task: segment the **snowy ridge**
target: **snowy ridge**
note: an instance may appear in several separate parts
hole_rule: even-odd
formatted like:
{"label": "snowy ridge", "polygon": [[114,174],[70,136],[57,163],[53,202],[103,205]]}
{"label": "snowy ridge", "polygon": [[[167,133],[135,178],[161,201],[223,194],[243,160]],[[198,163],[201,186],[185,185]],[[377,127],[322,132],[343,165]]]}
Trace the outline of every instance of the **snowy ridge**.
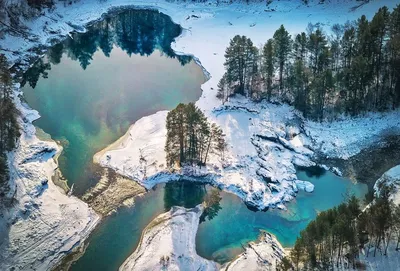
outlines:
{"label": "snowy ridge", "polygon": [[311,121],[307,121],[304,126],[307,135],[311,137],[319,151],[329,158],[336,158],[347,159],[357,154],[363,149],[373,145],[373,144],[378,142],[386,135],[400,135],[400,109],[382,113],[368,113],[364,116],[353,118],[344,118],[338,121],[317,123]]}
{"label": "snowy ridge", "polygon": [[22,105],[19,99],[15,99],[17,106],[25,117],[20,122],[22,135],[20,139],[18,148],[13,152],[9,154],[10,178],[10,185],[11,189],[9,197],[15,197],[13,206],[1,210],[0,223],[0,270],[8,270],[13,267],[17,270],[49,270],[54,266],[68,253],[76,246],[83,242],[99,221],[99,217],[87,204],[72,196],[68,196],[58,187],[51,180],[57,165],[52,158],[61,151],[55,142],[46,142],[38,140],[35,135],[35,129],[31,122],[39,117],[37,112],[29,109]]}
{"label": "snowy ridge", "polygon": [[182,207],[173,207],[170,211],[160,215],[153,220],[145,229],[138,247],[125,261],[119,268],[120,271],[127,270],[219,270],[246,270],[250,271],[265,270],[276,270],[276,266],[286,254],[283,248],[279,243],[274,236],[266,232],[261,232],[260,236],[258,240],[247,245],[246,250],[231,262],[226,264],[220,268],[218,264],[212,261],[207,260],[197,255],[195,247],[196,234],[198,229],[199,219],[203,211],[203,207],[200,205],[192,209],[186,209]]}
{"label": "snowy ridge", "polygon": [[144,231],[139,245],[135,252],[129,256],[118,270],[205,270],[217,270],[217,264],[213,262],[200,257],[196,254],[195,243],[196,235],[200,217],[203,211],[202,205],[200,205],[192,209],[187,209],[180,207],[174,207],[168,212],[160,215],[149,224]]}

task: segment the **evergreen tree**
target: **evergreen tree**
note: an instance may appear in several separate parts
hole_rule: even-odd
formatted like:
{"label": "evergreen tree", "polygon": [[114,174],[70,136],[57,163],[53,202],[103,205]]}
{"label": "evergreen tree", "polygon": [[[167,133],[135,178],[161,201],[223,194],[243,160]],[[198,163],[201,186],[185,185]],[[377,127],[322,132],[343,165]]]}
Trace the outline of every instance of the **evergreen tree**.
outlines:
{"label": "evergreen tree", "polygon": [[187,104],[180,104],[173,110],[168,113],[166,122],[167,134],[165,149],[167,156],[167,162],[170,167],[177,163],[180,166],[187,164],[197,164],[201,166],[206,164],[208,157],[211,152],[215,152],[222,156],[225,148],[225,143],[224,136],[221,129],[215,124],[210,124],[201,110],[192,103]]}
{"label": "evergreen tree", "polygon": [[284,87],[284,70],[285,66],[287,63],[291,49],[291,38],[289,34],[286,30],[282,24],[279,29],[275,31],[275,32],[273,36],[274,44],[274,49],[279,75],[279,95],[283,95]]}
{"label": "evergreen tree", "polygon": [[8,188],[3,185],[8,179],[8,170],[7,166],[5,153],[12,150],[15,147],[16,141],[20,134],[19,131],[19,126],[17,121],[18,111],[15,107],[14,103],[12,99],[13,95],[12,86],[13,81],[9,70],[7,61],[6,57],[2,54],[0,54],[0,195]]}
{"label": "evergreen tree", "polygon": [[253,45],[252,41],[244,36],[236,35],[230,42],[230,44],[225,53],[225,61],[224,65],[226,69],[226,75],[225,82],[228,86],[235,93],[250,96],[252,92],[251,87],[251,80],[256,71],[255,64],[257,60],[256,58],[257,54],[257,48]]}
{"label": "evergreen tree", "polygon": [[263,48],[263,76],[266,86],[267,96],[267,100],[270,100],[272,95],[272,86],[274,71],[274,55],[273,40],[269,39]]}

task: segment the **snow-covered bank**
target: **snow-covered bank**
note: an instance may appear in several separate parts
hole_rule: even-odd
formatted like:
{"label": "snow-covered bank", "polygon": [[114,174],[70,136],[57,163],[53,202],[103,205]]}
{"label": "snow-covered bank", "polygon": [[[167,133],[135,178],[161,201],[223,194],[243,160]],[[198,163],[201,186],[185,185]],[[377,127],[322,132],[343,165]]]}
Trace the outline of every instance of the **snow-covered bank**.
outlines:
{"label": "snow-covered bank", "polygon": [[273,235],[266,232],[262,232],[258,241],[249,243],[245,251],[234,260],[224,266],[221,270],[229,271],[240,270],[252,271],[271,270],[276,270],[278,265],[286,254],[283,248]]}
{"label": "snow-covered bank", "polygon": [[375,193],[375,197],[378,197],[381,189],[384,186],[391,188],[391,198],[396,205],[400,204],[400,165],[397,166],[392,168],[383,174],[376,182],[374,186]]}
{"label": "snow-covered bank", "polygon": [[212,270],[217,270],[217,264],[213,262],[200,257],[196,254],[195,243],[196,235],[200,217],[203,211],[202,205],[191,209],[187,209],[180,207],[173,207],[169,212],[162,214],[156,218],[148,225],[144,231],[139,245],[135,252],[129,256],[118,270]]}
{"label": "snow-covered bank", "polygon": [[17,105],[24,117],[20,121],[22,135],[20,139],[18,148],[13,152],[9,154],[9,161],[11,178],[9,183],[11,190],[8,196],[13,202],[11,207],[0,209],[0,270],[7,270],[45,270],[49,270],[53,267],[68,253],[76,246],[83,242],[99,221],[99,216],[85,203],[73,196],[66,195],[63,190],[56,186],[51,179],[57,166],[53,158],[61,149],[53,142],[41,141],[36,138],[32,121],[38,118],[38,112],[28,109],[16,99]]}

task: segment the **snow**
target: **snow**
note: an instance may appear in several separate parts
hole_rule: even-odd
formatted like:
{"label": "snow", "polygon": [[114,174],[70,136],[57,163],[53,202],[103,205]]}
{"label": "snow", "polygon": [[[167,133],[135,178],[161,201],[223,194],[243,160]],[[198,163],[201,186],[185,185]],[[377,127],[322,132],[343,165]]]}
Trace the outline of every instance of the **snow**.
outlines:
{"label": "snow", "polygon": [[[370,271],[378,271],[382,270],[389,271],[398,271],[400,264],[400,250],[396,250],[397,238],[394,238],[390,241],[387,252],[387,255],[382,255],[381,251],[377,252],[376,257],[373,256],[374,251],[375,247],[371,247],[368,258],[365,249],[362,250],[359,260],[365,265],[365,270]],[[351,267],[346,270],[353,270]]]}
{"label": "snow", "polygon": [[[174,51],[195,56],[197,61],[210,76],[209,80],[202,86],[203,94],[195,104],[202,109],[210,120],[217,123],[223,130],[226,135],[228,150],[223,161],[216,155],[211,156],[207,168],[183,169],[173,173],[167,171],[164,152],[165,138],[165,120],[166,112],[160,112],[154,115],[145,117],[132,126],[123,140],[96,157],[101,165],[115,169],[119,173],[137,181],[147,188],[151,188],[159,182],[178,180],[185,176],[187,180],[207,182],[239,196],[248,204],[259,209],[270,207],[284,208],[283,203],[294,198],[299,188],[312,193],[312,185],[296,179],[296,166],[315,166],[313,159],[316,153],[331,157],[348,158],[378,140],[379,136],[390,129],[395,133],[400,134],[399,125],[398,111],[382,114],[371,114],[361,118],[336,121],[330,124],[304,121],[291,106],[263,103],[253,103],[242,97],[233,98],[222,106],[215,96],[218,82],[224,72],[224,51],[230,40],[235,34],[248,35],[256,45],[264,43],[283,22],[291,34],[304,31],[308,23],[321,21],[328,26],[333,22],[344,22],[349,19],[354,19],[364,13],[370,18],[377,10],[377,3],[366,4],[353,12],[348,12],[355,3],[349,2],[338,5],[333,2],[322,5],[311,4],[312,7],[305,7],[291,1],[273,2],[275,12],[263,12],[265,8],[262,3],[245,6],[239,4],[215,6],[216,5],[186,4],[178,6],[173,4],[155,3],[159,10],[171,16],[174,21],[182,25],[185,30],[173,45]],[[387,4],[390,8],[394,3],[382,1],[380,5]],[[140,159],[141,153],[146,162]],[[339,174],[340,170],[332,169]]]}
{"label": "snow", "polygon": [[377,180],[374,186],[375,194],[376,197],[378,197],[382,186],[391,187],[394,189],[391,192],[391,196],[390,196],[394,203],[394,204],[399,205],[400,203],[400,165],[397,165],[386,172]]}
{"label": "snow", "polygon": [[[11,63],[27,64],[27,59],[34,55],[31,47],[42,44],[48,44],[51,39],[60,39],[73,30],[83,31],[86,23],[97,19],[112,7],[133,5],[137,8],[155,8],[168,15],[185,29],[173,45],[176,52],[194,55],[210,78],[202,87],[203,94],[196,103],[210,119],[220,125],[226,134],[229,147],[224,161],[214,154],[206,168],[185,168],[175,174],[165,171],[165,111],[143,118],[131,127],[126,136],[95,158],[103,165],[111,167],[149,188],[160,182],[180,179],[185,174],[192,181],[206,181],[236,194],[248,203],[260,209],[270,206],[283,208],[282,202],[293,199],[298,189],[311,190],[311,185],[297,180],[294,167],[315,165],[312,159],[316,151],[330,157],[348,158],[379,139],[386,132],[399,134],[399,111],[382,114],[371,114],[354,120],[349,119],[328,124],[300,120],[294,109],[286,105],[256,104],[237,97],[222,106],[215,96],[218,82],[224,72],[224,52],[231,38],[236,34],[247,35],[257,45],[264,43],[282,23],[293,34],[304,31],[308,23],[322,22],[325,27],[355,19],[364,13],[370,19],[380,6],[394,7],[396,3],[390,0],[371,1],[353,11],[352,7],[359,4],[355,1],[328,1],[322,5],[313,0],[308,7],[294,1],[275,1],[267,8],[263,2],[250,5],[238,4],[216,6],[215,1],[210,4],[171,2],[163,0],[144,1],[136,0],[95,1],[82,0],[72,5],[57,4],[55,10],[35,20],[25,22],[35,37],[34,41],[14,36],[1,40],[1,46]],[[21,105],[19,99],[15,99],[23,114],[23,133],[17,150],[9,155],[12,176],[10,196],[15,192],[17,203],[9,210],[2,210],[3,215],[0,219],[1,238],[0,249],[0,269],[8,269],[12,266],[21,269],[50,269],[72,248],[84,240],[100,218],[85,203],[73,197],[68,197],[50,181],[44,190],[41,181],[50,179],[57,166],[52,157],[61,150],[55,143],[39,141],[34,135],[34,128],[31,123],[40,114]],[[159,257],[149,257],[153,264],[159,263]]]}
{"label": "snow", "polygon": [[217,270],[217,264],[211,261],[204,259],[197,255],[195,245],[196,235],[200,217],[203,211],[202,205],[200,205],[192,209],[186,209],[182,207],[174,207],[168,212],[160,215],[153,220],[145,229],[138,247],[125,261],[118,270],[205,270]]}
{"label": "snow", "polygon": [[254,243],[254,242],[249,243],[246,248],[245,252],[240,255],[234,260],[224,266],[221,270],[231,271],[240,270],[254,271],[269,270],[277,270],[277,265],[286,254],[283,248],[274,236],[266,232],[262,232],[258,242]]}
{"label": "snow", "polygon": [[347,159],[357,154],[363,149],[373,145],[373,144],[378,142],[381,138],[388,134],[400,135],[400,109],[383,113],[369,113],[364,116],[353,118],[344,118],[338,121],[317,123],[308,120],[305,125],[306,134],[314,140],[314,145],[318,147],[318,150],[329,158],[338,158]]}
{"label": "snow", "polygon": [[[186,209],[182,207],[173,207],[170,211],[160,215],[153,220],[146,228],[143,233],[140,243],[137,248],[125,261],[118,270],[219,270],[218,264],[212,261],[207,260],[197,255],[195,247],[197,228],[198,230],[199,219],[203,211],[202,205],[199,205],[192,209]],[[286,254],[283,248],[279,243],[274,236],[266,232],[261,232],[258,241],[249,243],[244,252],[231,262],[224,265],[220,270],[246,270],[250,271],[263,270],[276,270],[276,265]],[[162,262],[166,263],[164,266]]]}
{"label": "snow", "polygon": [[19,99],[15,99],[17,106],[23,114],[24,118],[19,121],[22,128],[22,135],[19,141],[19,145],[15,151],[9,154],[10,180],[11,191],[8,197],[14,197],[12,207],[2,208],[0,218],[0,270],[8,270],[15,267],[15,270],[49,270],[54,266],[71,250],[85,240],[99,221],[99,216],[85,203],[75,197],[66,195],[60,188],[53,184],[51,180],[57,165],[53,159],[61,150],[54,142],[41,141],[36,138],[32,122],[39,116],[37,112],[29,109],[20,103]]}
{"label": "snow", "polygon": [[150,116],[144,117],[131,126],[128,132],[117,144],[96,156],[96,161],[103,166],[112,168],[120,174],[135,180],[150,190],[157,183],[183,179],[210,183],[227,191],[234,193],[243,199],[246,203],[259,209],[278,206],[282,208],[280,203],[291,200],[299,189],[309,192],[314,191],[311,183],[297,180],[295,165],[302,166],[310,166],[316,164],[309,159],[313,152],[304,146],[292,142],[291,135],[300,131],[289,124],[296,116],[291,107],[284,105],[279,106],[270,104],[255,104],[239,98],[213,111],[213,117],[226,134],[226,139],[229,145],[223,160],[218,154],[211,154],[206,168],[188,167],[171,172],[166,166],[164,147],[166,138],[165,123],[167,112],[162,111]]}

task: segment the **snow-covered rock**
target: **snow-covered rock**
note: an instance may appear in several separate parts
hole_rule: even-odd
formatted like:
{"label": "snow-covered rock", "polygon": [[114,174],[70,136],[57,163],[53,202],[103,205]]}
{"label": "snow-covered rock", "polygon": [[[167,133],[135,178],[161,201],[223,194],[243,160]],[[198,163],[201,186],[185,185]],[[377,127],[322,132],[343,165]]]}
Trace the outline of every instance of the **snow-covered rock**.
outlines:
{"label": "snow-covered rock", "polygon": [[394,190],[391,191],[391,198],[394,202],[396,205],[400,204],[400,165],[399,165],[392,168],[383,174],[376,182],[374,186],[375,193],[375,197],[379,197],[380,190],[382,186],[390,187]]}
{"label": "snow-covered rock", "polygon": [[283,248],[274,236],[266,232],[262,232],[258,241],[256,242],[250,242],[246,248],[246,250],[234,260],[232,262],[225,264],[221,270],[230,271],[237,271],[241,270],[252,271],[273,270],[277,270],[277,264],[281,262],[282,258],[286,256],[286,254]]}
{"label": "snow-covered rock", "polygon": [[311,183],[307,181],[296,180],[295,182],[297,187],[300,190],[304,190],[302,191],[308,192],[310,193],[314,191],[314,185]]}
{"label": "snow-covered rock", "polygon": [[186,209],[182,207],[174,207],[168,212],[160,215],[153,220],[145,229],[138,247],[125,261],[118,270],[205,270],[218,270],[216,263],[205,259],[197,255],[195,245],[196,235],[200,217],[204,208],[200,205],[192,209]]}

